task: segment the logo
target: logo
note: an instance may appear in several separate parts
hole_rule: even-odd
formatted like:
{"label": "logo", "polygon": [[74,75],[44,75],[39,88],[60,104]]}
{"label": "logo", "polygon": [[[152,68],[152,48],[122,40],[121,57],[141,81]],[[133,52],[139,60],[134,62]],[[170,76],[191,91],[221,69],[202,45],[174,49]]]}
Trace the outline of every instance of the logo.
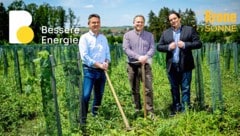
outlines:
{"label": "logo", "polygon": [[33,30],[29,27],[32,22],[32,17],[30,13],[26,11],[22,10],[17,10],[13,11],[10,11],[9,14],[9,43],[16,44],[25,44],[29,43],[33,40],[34,34]]}
{"label": "logo", "polygon": [[206,32],[211,32],[209,31],[215,32],[219,31],[226,32],[236,32],[237,30],[237,24],[236,26],[237,20],[237,14],[235,13],[215,13],[209,10],[206,10],[205,13],[205,20],[206,24],[205,29]]}

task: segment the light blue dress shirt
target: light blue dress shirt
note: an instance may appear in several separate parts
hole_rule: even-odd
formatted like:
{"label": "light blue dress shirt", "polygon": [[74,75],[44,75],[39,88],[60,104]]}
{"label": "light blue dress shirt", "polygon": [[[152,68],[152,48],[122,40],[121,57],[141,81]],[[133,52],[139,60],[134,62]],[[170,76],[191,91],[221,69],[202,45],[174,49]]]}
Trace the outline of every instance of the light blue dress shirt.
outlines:
{"label": "light blue dress shirt", "polygon": [[110,62],[110,50],[108,44],[107,38],[102,34],[95,35],[92,31],[89,31],[81,36],[79,43],[79,49],[81,57],[83,64],[84,64],[90,67],[95,67],[92,65],[97,62],[102,63],[106,61],[106,60]]}
{"label": "light blue dress shirt", "polygon": [[[173,63],[179,63],[179,56],[180,50],[178,46],[173,50]],[[176,30],[178,31],[173,31],[173,36],[175,44],[177,45],[179,40],[180,40],[180,37],[181,29]]]}

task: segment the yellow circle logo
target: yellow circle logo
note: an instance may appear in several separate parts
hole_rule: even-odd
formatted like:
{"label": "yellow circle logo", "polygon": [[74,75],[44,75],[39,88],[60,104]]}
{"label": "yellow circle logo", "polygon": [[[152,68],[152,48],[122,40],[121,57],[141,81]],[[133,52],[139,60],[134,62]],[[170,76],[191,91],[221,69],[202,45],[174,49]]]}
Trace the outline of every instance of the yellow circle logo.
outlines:
{"label": "yellow circle logo", "polygon": [[20,27],[17,32],[17,37],[20,42],[26,44],[24,43],[28,43],[32,41],[34,36],[34,32],[33,31],[30,27],[26,26],[22,26],[24,27]]}

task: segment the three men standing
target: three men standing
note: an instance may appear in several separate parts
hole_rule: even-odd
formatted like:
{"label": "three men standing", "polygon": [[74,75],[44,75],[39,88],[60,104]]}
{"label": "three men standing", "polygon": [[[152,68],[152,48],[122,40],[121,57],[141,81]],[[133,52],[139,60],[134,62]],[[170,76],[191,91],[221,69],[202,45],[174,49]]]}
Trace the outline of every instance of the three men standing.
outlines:
{"label": "three men standing", "polygon": [[[192,53],[192,50],[201,48],[202,44],[195,29],[189,26],[181,25],[181,19],[179,14],[175,12],[171,12],[168,17],[171,27],[164,31],[157,46],[158,51],[167,53],[166,59],[168,78],[171,87],[172,101],[172,114],[183,111],[185,110],[186,106],[190,107],[190,89],[191,85],[192,71],[194,68],[194,61]],[[144,15],[136,15],[133,20],[134,29],[125,33],[123,39],[123,49],[127,56],[128,60],[127,69],[128,77],[135,107],[135,112],[139,112],[142,108],[140,93],[140,82],[144,77],[145,81],[144,86],[145,86],[146,110],[148,115],[154,117],[153,95],[153,90],[152,85],[153,77],[151,65],[152,60],[155,50],[154,38],[152,33],[144,30],[145,20]],[[81,114],[82,112],[81,123],[85,124],[86,122],[88,108],[88,104],[93,86],[95,94],[92,111],[93,115],[97,114],[98,107],[100,106],[104,90],[106,79],[104,71],[108,69],[108,64],[110,60],[110,53],[107,40],[105,36],[99,33],[100,25],[100,17],[96,14],[90,15],[88,24],[90,29],[89,32],[81,36],[79,44],[79,47],[83,64],[84,79],[83,84],[82,107]],[[180,98],[180,89],[182,94]],[[144,71],[140,69],[144,67]]]}

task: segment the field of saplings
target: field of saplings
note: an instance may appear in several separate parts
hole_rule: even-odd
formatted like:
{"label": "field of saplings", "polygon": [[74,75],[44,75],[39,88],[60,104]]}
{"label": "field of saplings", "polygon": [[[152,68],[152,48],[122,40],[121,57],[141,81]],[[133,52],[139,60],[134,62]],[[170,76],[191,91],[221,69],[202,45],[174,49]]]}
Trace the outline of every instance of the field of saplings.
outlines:
{"label": "field of saplings", "polygon": [[[191,91],[191,100],[192,108],[183,113],[179,113],[174,116],[170,116],[171,96],[169,83],[167,77],[165,66],[165,53],[155,52],[152,66],[153,78],[153,88],[155,115],[153,119],[144,116],[144,110],[136,117],[126,70],[126,56],[123,52],[120,44],[111,46],[111,57],[112,61],[108,73],[110,79],[111,85],[106,81],[104,96],[98,115],[94,117],[89,113],[86,127],[83,133],[79,123],[80,109],[80,102],[82,90],[82,66],[78,51],[78,47],[74,45],[70,46],[58,45],[16,45],[0,46],[0,135],[6,136],[15,135],[27,136],[60,135],[71,135],[76,136],[83,135],[100,136],[98,135],[111,136],[173,136],[189,136],[193,135],[200,136],[236,136],[240,134],[240,68],[240,45],[234,43],[230,44],[226,44],[204,43],[203,48],[193,51],[196,66],[193,72]],[[141,94],[143,94],[143,89],[141,84]],[[115,91],[116,97],[113,96]]]}

